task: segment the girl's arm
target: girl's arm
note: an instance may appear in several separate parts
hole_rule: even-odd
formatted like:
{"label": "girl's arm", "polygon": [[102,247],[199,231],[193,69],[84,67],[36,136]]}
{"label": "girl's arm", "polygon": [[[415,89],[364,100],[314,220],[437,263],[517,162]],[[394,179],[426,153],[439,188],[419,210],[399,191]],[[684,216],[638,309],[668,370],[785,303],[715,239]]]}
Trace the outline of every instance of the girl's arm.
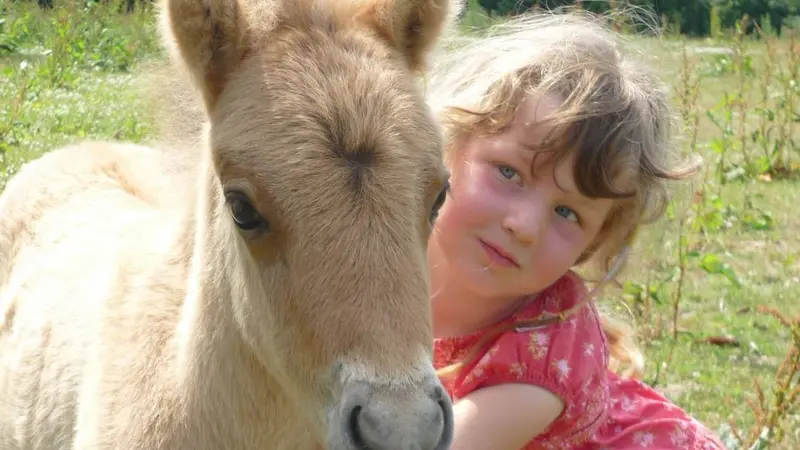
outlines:
{"label": "girl's arm", "polygon": [[477,390],[459,400],[454,406],[454,438],[452,450],[518,450],[540,433],[551,423],[558,418],[563,409],[563,402],[550,391],[528,384],[507,383],[487,387]]}

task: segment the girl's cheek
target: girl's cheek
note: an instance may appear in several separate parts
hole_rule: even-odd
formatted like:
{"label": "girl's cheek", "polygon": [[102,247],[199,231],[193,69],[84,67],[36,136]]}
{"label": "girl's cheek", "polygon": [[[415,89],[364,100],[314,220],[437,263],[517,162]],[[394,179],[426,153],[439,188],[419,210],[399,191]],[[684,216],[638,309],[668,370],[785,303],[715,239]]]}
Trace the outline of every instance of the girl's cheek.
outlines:
{"label": "girl's cheek", "polygon": [[571,243],[577,243],[581,240],[582,230],[579,224],[572,222],[570,222],[564,218],[553,212],[553,222],[551,225],[551,229],[555,230],[559,237],[566,242]]}
{"label": "girl's cheek", "polygon": [[459,207],[473,207],[490,201],[494,194],[494,188],[488,182],[485,172],[481,167],[474,165],[466,169],[466,173],[460,174],[459,178],[453,182],[451,186],[452,194],[450,200]]}
{"label": "girl's cheek", "polygon": [[574,255],[576,257],[584,252],[589,243],[585,231],[576,223],[569,222],[553,213],[556,217],[553,219],[556,223],[551,224],[551,228],[556,236],[554,236],[553,242],[557,243],[564,255]]}
{"label": "girl's cheek", "polygon": [[472,178],[473,189],[479,192],[484,196],[491,199],[492,201],[507,198],[516,194],[520,191],[520,187],[511,180],[502,177],[495,166],[487,163],[482,163],[473,168]]}
{"label": "girl's cheek", "polygon": [[475,169],[476,174],[475,178],[479,180],[482,185],[487,189],[490,189],[500,194],[510,190],[513,185],[511,180],[503,178],[495,165],[484,163]]}
{"label": "girl's cheek", "polygon": [[554,276],[559,275],[556,273],[569,268],[571,261],[580,254],[576,252],[576,246],[558,233],[555,232],[546,239],[543,247],[540,247],[539,254],[537,259],[544,265],[540,267],[546,267],[545,271],[555,271]]}

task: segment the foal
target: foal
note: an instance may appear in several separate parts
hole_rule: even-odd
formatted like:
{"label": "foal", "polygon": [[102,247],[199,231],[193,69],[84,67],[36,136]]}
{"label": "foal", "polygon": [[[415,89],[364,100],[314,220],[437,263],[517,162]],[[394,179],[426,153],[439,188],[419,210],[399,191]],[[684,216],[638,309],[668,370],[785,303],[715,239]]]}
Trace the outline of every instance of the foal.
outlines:
{"label": "foal", "polygon": [[440,133],[425,104],[418,85],[426,56],[458,11],[455,0],[369,0],[360,4],[330,0],[165,0],[161,7],[163,36],[177,70],[186,70],[199,94],[206,120],[202,144],[171,151],[123,143],[83,143],[52,152],[20,170],[0,199],[0,449],[186,449],[447,449],[452,435],[451,406],[432,369],[426,242],[446,190],[447,177],[442,162]]}

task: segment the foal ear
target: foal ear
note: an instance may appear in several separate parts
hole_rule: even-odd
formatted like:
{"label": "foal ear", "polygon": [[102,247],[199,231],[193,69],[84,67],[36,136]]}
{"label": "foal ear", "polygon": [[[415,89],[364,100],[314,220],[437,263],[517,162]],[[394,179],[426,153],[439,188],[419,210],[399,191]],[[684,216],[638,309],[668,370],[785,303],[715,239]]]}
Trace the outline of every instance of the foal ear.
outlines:
{"label": "foal ear", "polygon": [[202,92],[206,106],[210,110],[215,104],[226,84],[230,74],[238,65],[246,53],[248,41],[246,19],[239,0],[162,0],[162,31],[167,40],[171,37],[174,42],[169,42],[176,57],[183,61]]}
{"label": "foal ear", "polygon": [[425,67],[425,58],[446,27],[455,22],[455,17],[460,13],[461,5],[461,0],[367,0],[365,5],[361,7],[356,19],[374,29],[394,47],[401,51],[405,57],[410,69],[414,71],[422,71]]}

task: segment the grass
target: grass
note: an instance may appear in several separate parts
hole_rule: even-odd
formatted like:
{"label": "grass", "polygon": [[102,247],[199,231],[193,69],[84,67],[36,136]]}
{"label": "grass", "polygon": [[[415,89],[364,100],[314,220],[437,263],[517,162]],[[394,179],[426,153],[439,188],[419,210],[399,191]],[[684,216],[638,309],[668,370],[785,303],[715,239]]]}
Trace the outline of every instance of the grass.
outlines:
{"label": "grass", "polygon": [[[731,448],[800,449],[800,410],[797,397],[800,381],[800,318],[800,289],[800,216],[794,208],[800,203],[800,156],[796,146],[798,74],[800,48],[787,37],[752,40],[732,30],[717,39],[690,40],[675,36],[631,39],[631,44],[671,83],[673,100],[683,116],[680,145],[682,153],[699,153],[705,160],[704,170],[692,183],[681,185],[665,219],[643,230],[620,288],[608,289],[605,301],[636,323],[648,362],[646,380],[724,437]],[[57,146],[88,138],[116,138],[140,142],[151,136],[155,130],[151,106],[138,89],[137,78],[151,62],[165,57],[157,45],[152,10],[120,15],[116,6],[69,2],[44,12],[31,3],[13,2],[0,7],[0,71],[8,82],[0,83],[0,189],[23,163]],[[471,9],[463,21],[464,29],[490,22]],[[763,308],[770,308],[786,317],[782,320]]]}
{"label": "grass", "polygon": [[51,11],[40,10],[35,3],[0,3],[0,73],[5,81],[0,84],[0,190],[22,163],[55,147],[85,139],[116,138],[138,142],[150,136],[154,129],[153,109],[139,89],[137,68],[163,56],[156,40],[152,11],[140,11],[127,15],[118,14],[115,6],[90,3],[80,8],[77,1],[61,4]]}

